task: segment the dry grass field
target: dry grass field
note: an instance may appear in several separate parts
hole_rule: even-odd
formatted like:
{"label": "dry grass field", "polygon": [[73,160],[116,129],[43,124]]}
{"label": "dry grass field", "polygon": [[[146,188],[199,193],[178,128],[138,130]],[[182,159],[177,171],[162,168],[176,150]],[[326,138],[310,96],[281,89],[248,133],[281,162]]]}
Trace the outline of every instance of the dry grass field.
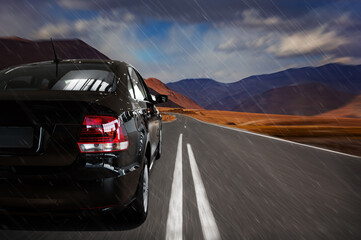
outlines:
{"label": "dry grass field", "polygon": [[175,120],[176,118],[175,116],[167,114],[163,112],[161,113],[162,117],[162,121],[166,122],[170,122]]}
{"label": "dry grass field", "polygon": [[215,123],[231,127],[239,128],[250,131],[282,138],[298,142],[317,146],[356,155],[361,156],[361,119],[351,118],[319,117],[321,116],[312,117],[283,115],[269,114],[247,113],[226,111],[210,110],[171,108],[159,108],[162,113],[167,112],[181,113],[198,119],[203,121]]}

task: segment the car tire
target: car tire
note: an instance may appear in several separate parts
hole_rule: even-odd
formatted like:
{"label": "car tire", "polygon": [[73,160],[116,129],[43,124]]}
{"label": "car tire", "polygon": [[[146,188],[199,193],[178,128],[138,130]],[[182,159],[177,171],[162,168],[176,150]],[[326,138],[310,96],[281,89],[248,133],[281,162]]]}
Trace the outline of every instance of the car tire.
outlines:
{"label": "car tire", "polygon": [[[146,219],[148,213],[149,201],[149,171],[147,161],[145,161],[144,167],[141,174],[139,183],[136,195],[136,198],[131,205],[130,209],[132,210],[132,214],[135,218],[138,223],[143,223]],[[147,160],[146,157],[145,160]]]}

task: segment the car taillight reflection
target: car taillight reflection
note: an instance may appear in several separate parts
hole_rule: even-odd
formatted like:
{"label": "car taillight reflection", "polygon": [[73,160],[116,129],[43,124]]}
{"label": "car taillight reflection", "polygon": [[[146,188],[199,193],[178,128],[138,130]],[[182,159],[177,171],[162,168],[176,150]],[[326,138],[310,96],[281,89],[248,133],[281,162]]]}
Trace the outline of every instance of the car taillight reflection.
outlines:
{"label": "car taillight reflection", "polygon": [[123,126],[118,119],[113,117],[107,116],[95,116],[91,115],[85,117],[82,126],[80,134],[79,139],[78,145],[81,152],[88,153],[93,152],[110,152],[126,150],[129,145],[128,137],[125,130]]}

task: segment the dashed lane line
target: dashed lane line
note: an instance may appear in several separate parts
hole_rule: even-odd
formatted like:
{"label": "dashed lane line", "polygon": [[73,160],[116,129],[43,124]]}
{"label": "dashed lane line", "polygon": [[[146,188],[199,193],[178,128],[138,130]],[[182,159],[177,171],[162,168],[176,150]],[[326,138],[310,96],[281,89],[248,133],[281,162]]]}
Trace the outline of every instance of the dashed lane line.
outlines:
{"label": "dashed lane line", "polygon": [[173,176],[172,188],[167,221],[166,232],[166,240],[182,240],[183,238],[183,196],[182,161],[182,134],[180,134],[178,142],[177,152],[174,171]]}
{"label": "dashed lane line", "polygon": [[204,239],[209,240],[217,240],[221,239],[219,231],[213,214],[209,203],[204,185],[202,181],[201,177],[194,155],[190,144],[187,144],[188,153],[191,169],[192,176],[195,188],[196,197],[199,216],[202,227],[202,231],[203,233]]}

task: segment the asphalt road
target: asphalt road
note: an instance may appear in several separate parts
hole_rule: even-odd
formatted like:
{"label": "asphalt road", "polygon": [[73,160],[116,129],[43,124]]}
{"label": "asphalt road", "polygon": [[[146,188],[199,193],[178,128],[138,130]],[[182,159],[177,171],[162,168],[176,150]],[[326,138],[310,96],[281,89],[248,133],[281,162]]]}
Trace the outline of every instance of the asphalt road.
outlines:
{"label": "asphalt road", "polygon": [[168,239],[361,239],[361,159],[265,137],[210,125],[185,116],[177,115],[177,121],[164,124],[163,137],[163,155],[154,165],[150,178],[150,210],[146,222],[139,226],[129,224],[127,220],[103,217],[89,220],[68,219],[54,220],[39,218],[9,220],[1,223],[0,239]]}

